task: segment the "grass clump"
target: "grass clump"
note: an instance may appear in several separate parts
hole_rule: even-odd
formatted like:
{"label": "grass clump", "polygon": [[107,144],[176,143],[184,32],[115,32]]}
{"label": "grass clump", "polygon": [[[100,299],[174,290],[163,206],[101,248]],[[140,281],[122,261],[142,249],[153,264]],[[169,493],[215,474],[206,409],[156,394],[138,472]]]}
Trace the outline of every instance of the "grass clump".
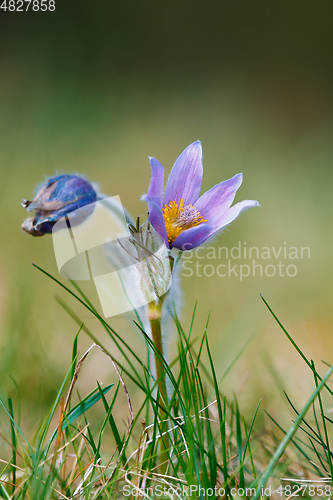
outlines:
{"label": "grass clump", "polygon": [[[256,419],[261,410],[259,401],[249,422],[242,416],[236,396],[231,401],[222,393],[221,382],[238,358],[232,361],[224,376],[219,380],[214,369],[214,357],[210,349],[207,332],[208,322],[201,337],[193,338],[194,311],[189,331],[184,331],[175,311],[173,317],[176,326],[178,343],[177,356],[169,363],[160,355],[160,363],[168,383],[168,399],[161,398],[159,392],[159,380],[154,377],[148,361],[141,358],[122,337],[98,313],[74,282],[75,291],[66,289],[98,319],[117,347],[120,358],[107,351],[66,304],[66,309],[79,324],[79,332],[84,331],[94,342],[79,360],[78,355],[78,334],[73,341],[72,361],[52,407],[33,438],[24,435],[15,414],[15,402],[1,400],[1,436],[7,445],[8,455],[1,457],[0,498],[16,500],[58,499],[177,498],[201,499],[236,498],[291,497],[296,491],[305,498],[313,498],[313,483],[329,499],[332,483],[332,453],[330,445],[330,435],[333,422],[325,413],[321,390],[333,395],[328,383],[333,367],[322,377],[311,360],[307,359],[265,301],[267,307],[313,374],[314,389],[306,404],[299,410],[288,400],[296,416],[288,430],[283,429],[275,417],[268,415],[274,425],[270,430],[259,428]],[[117,384],[104,387],[98,384],[95,390],[81,398],[72,406],[76,384],[88,356],[95,349],[101,350],[117,377]],[[146,333],[138,315],[137,327],[147,346],[147,352],[152,351],[158,356],[155,345]],[[141,406],[133,411],[130,392],[127,387],[128,380],[139,391]],[[126,416],[122,404],[120,420],[118,403],[121,392],[127,403]],[[99,417],[95,423],[91,423],[90,410],[93,406]],[[307,417],[310,409],[313,417]]]}

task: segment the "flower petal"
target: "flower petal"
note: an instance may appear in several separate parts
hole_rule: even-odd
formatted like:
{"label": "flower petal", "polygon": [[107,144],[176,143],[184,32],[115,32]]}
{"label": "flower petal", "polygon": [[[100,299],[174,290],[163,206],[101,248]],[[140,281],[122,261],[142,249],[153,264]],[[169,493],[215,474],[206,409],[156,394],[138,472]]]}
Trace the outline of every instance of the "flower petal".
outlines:
{"label": "flower petal", "polygon": [[257,201],[253,200],[245,200],[234,205],[230,208],[225,213],[221,213],[220,217],[214,221],[214,225],[211,225],[212,229],[210,236],[219,231],[234,221],[240,214],[242,212],[248,208],[261,205]]}
{"label": "flower petal", "polygon": [[162,209],[159,202],[159,198],[147,195],[143,195],[141,198],[142,201],[146,201],[148,204],[149,216],[149,220],[152,225],[157,232],[166,243],[167,248],[169,248],[168,240],[163,215]]}
{"label": "flower petal", "polygon": [[148,196],[157,197],[159,206],[162,206],[163,197],[164,181],[164,169],[162,165],[153,157],[149,157],[151,168],[151,179],[148,192]]}
{"label": "flower petal", "polygon": [[92,213],[98,196],[96,189],[88,180],[79,175],[61,174],[47,179],[40,187],[33,201],[24,200],[22,205],[29,212],[36,211],[35,217],[25,220],[22,227],[25,231],[35,236],[47,233],[51,233],[54,225],[61,217],[65,217],[74,211],[81,209],[77,214],[73,215],[76,224],[80,224],[84,218]]}
{"label": "flower petal", "polygon": [[198,200],[195,204],[196,209],[199,211],[203,218],[207,220],[209,225],[214,226],[220,219],[222,214],[226,213],[235,198],[236,193],[242,182],[243,178],[243,174],[238,174],[233,177],[216,185],[208,191],[205,192]]}
{"label": "flower petal", "polygon": [[[26,204],[27,211],[39,210],[51,212],[55,212],[69,206],[71,211],[76,208],[75,204],[77,204],[77,208],[96,201],[97,197],[96,192],[91,183],[81,176],[77,175],[62,174],[57,176],[51,177],[41,185],[39,191],[33,201]],[[75,208],[71,208],[73,204]]]}
{"label": "flower petal", "polygon": [[210,225],[206,224],[201,224],[201,225],[188,229],[182,232],[176,239],[171,246],[179,249],[184,251],[186,250],[190,250],[200,245],[206,241],[209,236],[216,231]]}
{"label": "flower petal", "polygon": [[217,222],[215,226],[217,232],[220,228],[221,229],[229,224],[235,220],[240,214],[242,212],[248,208],[256,206],[260,206],[259,202],[255,200],[245,200],[243,201],[238,203],[234,205],[224,214],[221,217]]}
{"label": "flower petal", "polygon": [[165,193],[164,204],[169,205],[170,202],[174,200],[178,205],[182,198],[185,206],[196,201],[199,196],[203,173],[202,158],[202,149],[200,141],[196,141],[188,146],[177,159],[171,171]]}
{"label": "flower petal", "polygon": [[198,246],[205,242],[209,238],[235,220],[241,212],[251,207],[260,206],[257,200],[245,200],[236,204],[221,215],[218,221],[216,220],[214,225],[208,224],[202,224],[184,231],[178,236],[172,246],[184,250],[189,250]]}

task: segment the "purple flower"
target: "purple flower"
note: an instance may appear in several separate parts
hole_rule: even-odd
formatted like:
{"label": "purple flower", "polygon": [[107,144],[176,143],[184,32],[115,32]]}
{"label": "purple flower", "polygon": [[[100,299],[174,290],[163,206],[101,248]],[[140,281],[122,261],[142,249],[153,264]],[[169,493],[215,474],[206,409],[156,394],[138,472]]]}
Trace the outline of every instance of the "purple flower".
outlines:
{"label": "purple flower", "polygon": [[152,174],[148,194],[143,196],[142,200],[148,202],[149,220],[169,248],[177,248],[181,250],[189,250],[202,244],[209,238],[236,219],[243,210],[253,206],[260,206],[257,201],[247,200],[237,203],[231,207],[237,191],[242,182],[242,174],[238,174],[231,178],[216,185],[200,197],[199,196],[203,173],[202,158],[202,149],[200,141],[196,141],[188,146],[178,158],[173,166],[163,197],[164,177],[164,168],[155,158],[149,157]]}
{"label": "purple flower", "polygon": [[[78,175],[72,175],[64,174],[48,178],[41,186],[33,201],[23,200],[22,206],[29,212],[36,210],[34,217],[26,219],[21,226],[23,230],[34,236],[40,236],[51,232],[54,225],[59,219],[66,216],[70,213],[86,205],[90,205],[83,216],[89,215],[92,211],[94,207],[93,203],[97,201],[97,195],[96,191],[90,182],[83,177]],[[80,215],[77,222],[82,222],[82,213],[80,210]]]}

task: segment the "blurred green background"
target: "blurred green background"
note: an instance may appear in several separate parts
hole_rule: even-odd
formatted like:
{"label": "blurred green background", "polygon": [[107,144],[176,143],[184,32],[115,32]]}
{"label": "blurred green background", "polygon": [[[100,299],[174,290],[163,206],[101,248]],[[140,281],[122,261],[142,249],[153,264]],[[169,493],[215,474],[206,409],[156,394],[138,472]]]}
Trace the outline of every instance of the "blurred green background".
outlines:
{"label": "blurred green background", "polygon": [[[332,215],[333,105],[332,24],[333,6],[331,1],[190,1],[56,1],[56,12],[0,12],[0,201],[1,205],[0,290],[0,360],[1,392],[15,396],[14,378],[26,409],[32,409],[25,425],[33,426],[56,393],[71,361],[71,346],[78,327],[54,299],[57,294],[80,315],[99,339],[117,354],[102,328],[54,283],[30,265],[33,261],[57,277],[51,237],[32,238],[19,229],[27,214],[20,205],[21,198],[32,198],[36,185],[57,172],[81,173],[98,182],[103,193],[119,196],[131,214],[145,216],[146,206],[139,199],[147,190],[151,173],[147,156],[156,156],[169,172],[175,159],[190,142],[200,139],[205,152],[203,190],[242,171],[245,179],[236,199],[257,199],[263,208],[249,210],[216,239],[214,245],[232,247],[246,241],[247,246],[305,246],[311,249],[311,258],[287,262],[298,265],[296,277],[249,277],[241,281],[236,277],[192,277],[182,279],[183,298],[179,310],[184,325],[188,327],[195,301],[199,300],[194,333],[201,336],[208,313],[212,312],[208,331],[219,376],[253,333],[252,342],[225,381],[224,392],[237,394],[243,409],[252,411],[259,397],[264,397],[266,407],[282,407],[282,387],[288,389],[297,405],[313,390],[310,375],[259,298],[261,292],[307,355],[317,361],[333,362],[332,313]],[[95,353],[87,362],[78,382],[83,395],[99,382],[115,381],[112,367]],[[110,318],[111,325],[140,351],[144,342],[126,317]],[[80,353],[91,343],[83,334],[79,342]],[[93,285],[83,284],[97,304]],[[141,402],[142,395],[132,390],[133,403]],[[171,351],[175,339],[169,334]]]}

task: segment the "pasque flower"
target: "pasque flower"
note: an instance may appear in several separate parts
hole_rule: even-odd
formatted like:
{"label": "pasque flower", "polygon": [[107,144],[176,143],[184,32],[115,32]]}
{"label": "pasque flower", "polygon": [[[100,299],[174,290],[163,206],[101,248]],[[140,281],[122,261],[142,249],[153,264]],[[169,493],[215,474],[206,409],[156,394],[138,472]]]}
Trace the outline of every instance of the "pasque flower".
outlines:
{"label": "pasque flower", "polygon": [[154,158],[150,157],[151,171],[151,179],[147,195],[142,196],[142,200],[148,202],[149,220],[169,248],[177,248],[181,250],[189,250],[202,244],[209,238],[235,220],[241,212],[250,207],[259,206],[259,202],[252,200],[245,200],[232,206],[236,193],[242,182],[242,174],[238,174],[231,178],[216,185],[199,197],[203,173],[202,158],[202,149],[200,141],[196,141],[188,146],[178,158],[173,166],[163,197],[164,181],[164,167]]}
{"label": "pasque flower", "polygon": [[[40,187],[38,192],[33,201],[23,200],[22,206],[29,212],[36,211],[34,217],[27,218],[22,225],[22,229],[34,236],[40,236],[51,232],[54,225],[60,218],[84,206],[89,205],[85,215],[89,215],[93,209],[94,205],[90,205],[97,200],[97,192],[91,183],[82,176],[76,175],[63,174],[51,177],[44,182]],[[80,211],[80,220],[77,222],[82,222],[82,211]]]}

